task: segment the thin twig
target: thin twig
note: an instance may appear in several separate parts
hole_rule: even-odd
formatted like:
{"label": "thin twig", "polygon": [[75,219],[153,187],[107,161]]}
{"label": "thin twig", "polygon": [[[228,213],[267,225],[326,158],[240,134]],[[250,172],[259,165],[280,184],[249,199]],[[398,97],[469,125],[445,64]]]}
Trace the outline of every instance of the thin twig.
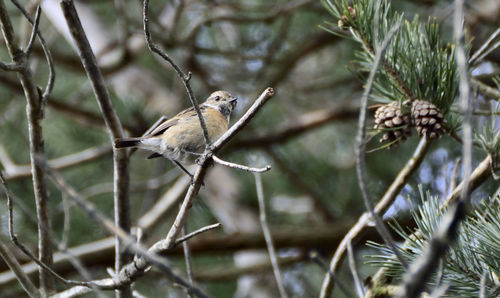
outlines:
{"label": "thin twig", "polygon": [[[3,176],[0,172],[0,182],[5,193],[7,198],[8,214],[8,228],[10,240],[30,259],[37,264],[40,268],[40,270],[43,270],[54,277],[58,279],[64,283],[74,285],[79,285],[91,287],[93,285],[90,283],[65,279],[57,273],[50,267],[46,264],[36,258],[31,251],[18,240],[17,236],[14,231],[13,214],[13,197]],[[50,233],[50,230],[45,232]]]}
{"label": "thin twig", "polygon": [[[22,51],[16,39],[11,21],[3,0],[0,0],[0,17],[1,29],[4,36],[5,43],[13,62],[22,67],[18,74],[27,102],[27,114],[29,134],[30,153],[30,157],[33,185],[37,213],[38,225],[38,253],[40,262],[50,267],[53,261],[53,249],[49,233],[51,227],[49,213],[49,201],[45,178],[45,172],[43,168],[35,162],[36,158],[44,156],[44,145],[41,121],[44,115],[43,108],[43,102],[40,97],[39,93],[32,74],[29,68],[29,59],[25,52]],[[53,285],[53,279],[46,271],[40,268],[39,273],[41,292],[42,296],[52,291]]]}
{"label": "thin twig", "polygon": [[259,216],[260,222],[266,243],[267,248],[269,256],[272,266],[274,275],[280,295],[283,298],[288,297],[285,288],[282,277],[277,260],[277,255],[273,243],[271,232],[268,225],[267,220],[263,188],[262,181],[261,177],[259,173],[254,173],[256,188],[258,202],[259,208]]}
{"label": "thin twig", "polygon": [[60,244],[62,248],[67,249],[67,246],[69,238],[71,225],[71,206],[69,202],[68,201],[67,196],[63,194],[62,197],[62,203],[64,216],[62,234]]}
{"label": "thin twig", "polygon": [[371,197],[367,187],[365,172],[365,163],[364,159],[366,143],[365,141],[366,135],[366,125],[368,98],[372,88],[377,70],[385,50],[394,34],[398,31],[400,24],[398,21],[389,31],[381,44],[377,46],[375,50],[376,52],[373,64],[365,88],[361,101],[360,114],[359,119],[358,130],[356,138],[356,170],[358,177],[359,184],[366,207],[375,222],[377,231],[379,232],[384,241],[398,258],[402,265],[406,268],[407,264],[405,260],[395,245],[390,233],[385,226],[379,215],[375,212]]}
{"label": "thin twig", "polygon": [[461,162],[461,158],[457,158],[453,168],[452,173],[450,179],[450,184],[447,193],[450,193],[456,188],[457,184],[458,175]]}
{"label": "thin twig", "polygon": [[[429,147],[429,140],[425,137],[421,139],[415,151],[408,161],[395,178],[375,207],[375,212],[382,214],[390,207],[412,174],[416,171],[423,160]],[[341,242],[338,246],[330,262],[330,271],[334,273],[338,271],[339,267],[347,248],[348,241],[358,239],[366,229],[371,227],[371,222],[370,213],[367,211],[361,215],[358,220],[345,235]],[[326,274],[323,281],[322,292],[324,288],[325,297],[329,297],[333,288],[329,274]]]}
{"label": "thin twig", "polygon": [[472,65],[476,64],[480,61],[487,55],[491,52],[496,49],[496,47],[500,46],[500,43],[495,44],[494,46],[490,47],[492,43],[500,34],[500,28],[497,28],[493,34],[491,34],[487,41],[475,52],[469,60],[469,64]]}
{"label": "thin twig", "polygon": [[42,6],[38,5],[36,11],[35,18],[31,34],[30,38],[25,50],[26,54],[28,57],[30,56],[33,49],[34,43],[36,39],[37,34],[40,20],[41,12],[41,7]]}
{"label": "thin twig", "polygon": [[[193,270],[192,266],[191,255],[188,243],[187,241],[182,241],[184,255],[186,266],[186,271],[188,279],[189,284],[193,287]],[[191,292],[189,289],[185,289],[187,290],[187,296],[188,298],[192,298],[193,297]],[[182,229],[182,233],[181,231],[182,236],[185,236],[185,232],[186,228],[185,225]]]}
{"label": "thin twig", "polygon": [[484,94],[488,97],[490,97],[498,102],[500,102],[500,90],[491,87],[481,81],[477,79],[472,78],[470,83],[475,87],[477,87],[480,93]]}
{"label": "thin twig", "polygon": [[[491,161],[491,157],[489,154],[475,169],[472,173],[469,183],[471,191],[475,189],[481,185],[491,174],[490,167]],[[456,203],[459,199],[464,187],[463,180],[448,196],[445,200],[440,206],[440,210],[443,210],[449,206]],[[380,287],[387,281],[386,278],[387,267],[381,267],[377,272],[372,279],[372,286],[370,290],[371,291],[375,290]],[[418,230],[408,237],[411,241],[415,241],[415,239],[421,239],[422,235],[420,231]],[[410,241],[407,240],[402,246],[402,250],[409,246]]]}
{"label": "thin twig", "polygon": [[330,269],[327,263],[319,257],[318,253],[314,251],[311,251],[309,255],[310,259],[325,271],[335,283],[346,297],[354,297],[354,294],[349,291],[348,289],[337,277]]}
{"label": "thin twig", "polygon": [[227,167],[234,168],[245,171],[257,173],[261,173],[269,171],[272,167],[270,165],[266,165],[266,166],[262,168],[250,167],[243,165],[238,164],[225,161],[221,159],[214,155],[212,157],[214,161],[214,162]]}
{"label": "thin twig", "polygon": [[[98,159],[112,152],[112,147],[109,145],[104,145],[102,146],[92,147],[81,151],[56,158],[48,161],[49,166],[57,170],[63,169]],[[0,162],[4,167],[6,172],[5,175],[6,180],[11,180],[23,178],[31,176],[31,170],[30,165],[18,165],[14,164],[1,144],[0,146]]]}
{"label": "thin twig", "polygon": [[[155,245],[148,249],[144,248],[141,244],[137,243],[135,238],[129,235],[128,232],[117,226],[97,209],[94,205],[89,202],[84,200],[70,185],[68,185],[61,175],[48,167],[48,173],[58,188],[62,191],[96,222],[111,233],[117,236],[124,246],[138,254],[138,258],[125,266],[110,279],[99,280],[91,281],[93,286],[103,290],[118,289],[128,285],[133,281],[133,277],[147,268],[149,263],[154,264],[165,273],[168,278],[182,286],[190,289],[197,297],[207,297],[201,290],[190,286],[188,282],[176,275],[165,261],[165,260],[157,255],[160,251],[154,249]],[[79,293],[86,293],[94,289],[87,287],[78,286],[78,287],[66,291],[76,291]]]}
{"label": "thin twig", "polygon": [[359,274],[358,274],[354,255],[351,241],[349,241],[347,247],[349,266],[354,282],[354,283],[358,297],[364,297],[364,294],[363,287],[359,278]]}
{"label": "thin twig", "polygon": [[[120,121],[114,109],[102,74],[97,64],[96,59],[81,23],[73,1],[69,0],[65,0],[60,2],[65,18],[76,45],[81,60],[90,81],[100,109],[104,118],[110,138],[111,143],[115,139],[123,137],[123,129]],[[115,225],[119,227],[128,233],[130,230],[130,210],[128,194],[129,180],[129,159],[126,151],[120,150],[113,150],[114,182],[114,205]],[[116,235],[115,258],[115,272],[119,272],[121,268],[124,264],[128,263],[131,257],[123,248],[118,235]]]}
{"label": "thin twig", "polygon": [[31,297],[41,297],[41,296],[38,290],[28,277],[23,271],[21,266],[15,257],[9,249],[3,242],[0,238],[0,256],[5,262],[15,275],[18,280],[27,294]]}
{"label": "thin twig", "polygon": [[[50,50],[41,32],[37,29],[36,31],[41,43],[43,51],[47,61],[49,69],[49,75],[45,89],[42,95],[42,100],[41,98],[42,105],[45,105],[51,93],[54,86],[56,73],[52,55]],[[17,0],[10,0],[21,12],[32,26],[34,26],[35,22],[30,15],[24,8]]]}
{"label": "thin twig", "polygon": [[217,223],[215,224],[209,225],[201,228],[188,234],[184,235],[176,240],[173,246],[174,247],[181,243],[185,242],[190,239],[198,235],[211,230],[221,227],[222,225],[221,223]]}
{"label": "thin twig", "polygon": [[20,71],[24,68],[23,67],[16,63],[6,63],[0,62],[0,69],[4,70],[5,71]]}
{"label": "thin twig", "polygon": [[190,84],[191,74],[190,72],[186,75],[167,53],[161,50],[152,40],[149,25],[149,0],[143,0],[143,28],[145,35],[146,41],[149,49],[158,55],[166,61],[173,67],[177,74],[181,79],[184,85],[187,92],[192,105],[197,113],[203,133],[206,144],[208,146],[210,145],[212,140],[210,140],[207,129],[206,124],[199,107],[193,91]]}
{"label": "thin twig", "polygon": [[451,206],[448,212],[443,217],[437,229],[429,243],[424,249],[422,255],[410,266],[405,274],[403,283],[398,294],[398,297],[403,298],[413,298],[420,297],[421,292],[425,290],[425,282],[430,278],[431,274],[436,268],[436,264],[443,256],[456,235],[457,230],[461,221],[465,216],[465,205],[464,201],[459,201],[459,202]]}

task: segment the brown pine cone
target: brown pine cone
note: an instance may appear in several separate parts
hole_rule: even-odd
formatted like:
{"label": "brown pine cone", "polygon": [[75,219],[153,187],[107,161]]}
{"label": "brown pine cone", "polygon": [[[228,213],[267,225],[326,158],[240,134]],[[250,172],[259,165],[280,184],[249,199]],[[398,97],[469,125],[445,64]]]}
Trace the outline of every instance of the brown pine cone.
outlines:
{"label": "brown pine cone", "polygon": [[419,135],[422,136],[426,135],[429,138],[439,138],[445,131],[444,125],[446,121],[443,116],[439,109],[433,104],[427,101],[421,100],[417,100],[412,103],[411,113],[411,117],[412,123],[416,128]]}
{"label": "brown pine cone", "polygon": [[385,142],[387,141],[393,144],[406,140],[407,137],[411,135],[410,124],[410,114],[402,112],[398,102],[393,102],[380,106],[375,112],[375,123],[374,128],[384,132],[379,142]]}

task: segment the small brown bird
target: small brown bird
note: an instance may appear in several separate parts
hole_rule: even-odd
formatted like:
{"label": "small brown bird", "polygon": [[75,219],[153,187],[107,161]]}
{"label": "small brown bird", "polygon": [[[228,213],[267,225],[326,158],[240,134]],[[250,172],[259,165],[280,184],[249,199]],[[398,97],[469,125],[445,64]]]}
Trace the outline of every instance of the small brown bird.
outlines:
{"label": "small brown bird", "polygon": [[[193,164],[201,154],[205,148],[205,140],[199,119],[194,108],[192,107],[182,111],[170,119],[165,121],[155,128],[149,133],[141,137],[132,138],[116,139],[114,143],[115,149],[133,147],[149,150],[155,152],[148,157],[149,159],[163,156],[171,160],[192,178],[192,176],[181,164]],[[230,116],[237,102],[236,98],[226,91],[214,91],[207,99],[204,103],[199,106],[207,128],[209,138],[212,143],[228,130]]]}

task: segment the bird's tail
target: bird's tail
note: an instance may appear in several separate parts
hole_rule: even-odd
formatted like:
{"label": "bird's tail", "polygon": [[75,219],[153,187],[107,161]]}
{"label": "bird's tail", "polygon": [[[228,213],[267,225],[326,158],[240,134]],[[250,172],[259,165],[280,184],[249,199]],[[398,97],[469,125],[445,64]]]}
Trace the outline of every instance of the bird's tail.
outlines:
{"label": "bird's tail", "polygon": [[122,139],[115,139],[114,142],[114,147],[118,149],[121,148],[134,147],[138,147],[139,144],[140,146],[141,140],[140,138],[124,138]]}

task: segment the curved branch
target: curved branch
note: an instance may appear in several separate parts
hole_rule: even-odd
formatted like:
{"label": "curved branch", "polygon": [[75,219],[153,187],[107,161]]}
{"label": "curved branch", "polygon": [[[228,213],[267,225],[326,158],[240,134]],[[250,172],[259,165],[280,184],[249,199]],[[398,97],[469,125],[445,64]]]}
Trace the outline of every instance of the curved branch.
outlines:
{"label": "curved branch", "polygon": [[[383,214],[391,205],[410,177],[419,166],[423,160],[429,146],[429,142],[426,138],[422,138],[417,148],[410,159],[400,171],[374,209],[377,214]],[[371,228],[371,218],[369,212],[365,212],[360,217],[356,223],[345,235],[343,239],[337,248],[330,262],[330,271],[334,273],[338,271],[339,267],[347,248],[349,241],[355,241],[369,228]],[[329,297],[333,286],[330,275],[327,274],[323,280],[322,293],[324,293],[324,297]]]}

